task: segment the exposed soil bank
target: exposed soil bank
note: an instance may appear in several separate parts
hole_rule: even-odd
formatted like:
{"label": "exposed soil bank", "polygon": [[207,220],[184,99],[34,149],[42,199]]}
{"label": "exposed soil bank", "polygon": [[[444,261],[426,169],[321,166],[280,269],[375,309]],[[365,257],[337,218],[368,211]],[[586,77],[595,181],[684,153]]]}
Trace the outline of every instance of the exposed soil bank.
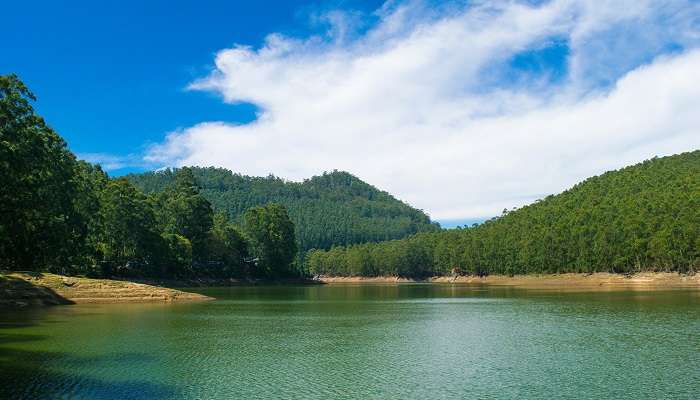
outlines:
{"label": "exposed soil bank", "polygon": [[19,272],[5,272],[0,274],[0,306],[19,306],[69,304],[82,303],[109,303],[185,301],[208,300],[212,298],[200,294],[185,292],[179,290],[139,283],[106,279],[94,279],[64,276],[47,273]]}
{"label": "exposed soil bank", "polygon": [[582,274],[577,273],[555,274],[520,275],[513,276],[493,275],[483,277],[473,276],[444,276],[428,278],[424,280],[417,280],[394,277],[334,277],[322,276],[318,279],[324,283],[397,283],[420,282],[465,284],[473,284],[520,287],[538,289],[576,289],[605,290],[617,288],[695,288],[700,289],[700,274],[688,275],[673,273],[667,273],[646,272],[630,275],[604,273]]}

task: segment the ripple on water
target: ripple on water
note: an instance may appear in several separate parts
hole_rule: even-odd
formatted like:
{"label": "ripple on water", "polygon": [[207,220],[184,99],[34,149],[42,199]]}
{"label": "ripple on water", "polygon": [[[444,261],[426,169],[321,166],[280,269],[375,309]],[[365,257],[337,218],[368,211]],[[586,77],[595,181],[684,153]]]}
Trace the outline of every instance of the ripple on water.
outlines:
{"label": "ripple on water", "polygon": [[219,293],[219,300],[211,302],[154,306],[78,306],[43,311],[23,323],[7,322],[0,332],[0,398],[163,399],[297,398],[301,399],[548,398],[620,398],[624,399],[693,398],[700,390],[700,302],[694,293],[680,292],[649,298],[650,294],[574,294],[473,290],[415,285],[403,288],[336,289],[328,287],[228,290]]}

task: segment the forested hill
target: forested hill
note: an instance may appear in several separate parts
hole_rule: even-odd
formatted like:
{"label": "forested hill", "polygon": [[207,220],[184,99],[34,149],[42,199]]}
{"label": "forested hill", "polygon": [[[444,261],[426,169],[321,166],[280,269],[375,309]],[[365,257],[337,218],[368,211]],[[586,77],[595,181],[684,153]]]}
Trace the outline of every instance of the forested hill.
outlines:
{"label": "forested hill", "polygon": [[[314,248],[327,249],[333,246],[397,239],[419,232],[438,231],[440,226],[431,222],[428,216],[419,210],[415,209],[346,172],[335,171],[300,182],[289,182],[274,176],[262,177],[251,177],[233,173],[225,168],[192,168],[202,193],[212,204],[216,210],[224,211],[235,222],[248,208],[272,202],[279,203],[286,207],[296,227],[296,236],[302,251]],[[160,192],[174,180],[176,170],[141,173],[126,176],[135,186],[146,192]]]}
{"label": "forested hill", "polygon": [[460,272],[473,275],[579,272],[632,272],[644,270],[697,271],[700,266],[700,150],[652,160],[590,178],[558,195],[550,196],[520,209],[511,211],[475,227],[415,235],[404,240],[311,252],[306,259],[312,273],[335,275],[390,275],[421,276],[450,274],[456,267]]}

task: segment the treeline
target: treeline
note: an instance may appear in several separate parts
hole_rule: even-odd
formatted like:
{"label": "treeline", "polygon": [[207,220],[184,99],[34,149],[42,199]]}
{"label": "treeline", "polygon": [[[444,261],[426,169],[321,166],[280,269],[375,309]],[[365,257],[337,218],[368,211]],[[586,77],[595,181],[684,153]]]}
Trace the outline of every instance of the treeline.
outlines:
{"label": "treeline", "polygon": [[[247,209],[271,202],[280,203],[286,207],[296,228],[295,233],[301,252],[311,249],[328,249],[334,246],[399,239],[420,232],[434,232],[440,229],[438,224],[432,223],[426,214],[396,199],[386,192],[381,191],[346,172],[335,171],[300,182],[289,182],[274,176],[262,177],[253,177],[236,174],[221,168],[192,168],[193,172],[202,189],[202,195],[211,202],[215,210],[223,212],[233,221],[240,221]],[[146,193],[156,193],[162,191],[175,180],[177,169],[127,175],[132,183]]]}
{"label": "treeline", "polygon": [[146,194],[139,190],[126,178],[110,179],[99,167],[76,159],[60,136],[49,127],[34,111],[30,102],[36,98],[14,74],[0,77],[0,268],[45,271],[96,276],[117,276],[171,278],[210,277],[214,278],[243,277],[277,278],[298,275],[300,271],[294,261],[297,250],[293,224],[282,205],[268,204],[246,210],[234,225],[224,213],[215,213],[211,204],[201,193],[192,169],[184,168],[173,174],[172,179],[159,193]]}
{"label": "treeline", "polygon": [[694,272],[700,265],[700,150],[668,157],[657,158],[632,166],[591,178],[558,195],[548,197],[517,210],[504,210],[503,215],[477,226],[426,234],[418,234],[403,240],[335,248],[329,251],[311,250],[306,258],[309,271],[315,274],[349,276],[395,275],[416,277],[457,273],[476,275],[581,272],[605,272],[628,273],[642,271],[665,271]]}
{"label": "treeline", "polygon": [[589,179],[566,191],[517,210],[504,210],[504,214],[477,226],[443,231],[423,213],[345,172],[326,173],[300,183],[287,182],[275,177],[257,178],[239,175],[220,168],[183,168],[110,179],[99,167],[76,159],[61,138],[32,110],[33,95],[15,75],[0,76],[0,268],[105,276],[129,276],[171,278],[204,277],[287,277],[307,273],[330,275],[394,275],[415,277],[458,273],[478,275],[609,271],[622,273],[649,270],[689,272],[700,267],[700,151],[655,159]]}

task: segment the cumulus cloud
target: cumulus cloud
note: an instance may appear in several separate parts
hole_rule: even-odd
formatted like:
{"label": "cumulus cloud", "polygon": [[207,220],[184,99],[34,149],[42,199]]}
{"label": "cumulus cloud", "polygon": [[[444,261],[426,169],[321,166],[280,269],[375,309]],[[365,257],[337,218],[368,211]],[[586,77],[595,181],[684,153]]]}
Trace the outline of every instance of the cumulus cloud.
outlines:
{"label": "cumulus cloud", "polygon": [[431,9],[421,2],[389,2],[372,16],[376,23],[358,34],[351,25],[359,19],[356,13],[347,18],[338,10],[326,18],[330,26],[327,35],[297,38],[271,33],[260,48],[238,45],[218,52],[212,73],[192,83],[189,89],[219,92],[228,103],[247,102],[256,104],[261,110],[256,120],[247,124],[206,122],[168,134],[163,142],[150,147],[144,160],[158,165],[217,165],[250,175],[273,174],[297,181],[331,169],[346,170],[441,219],[485,217],[562,190],[591,175],[653,157],[700,148],[700,87],[697,83],[700,60],[700,5],[684,1],[589,1],[555,0],[536,4],[513,1],[454,4]]}

